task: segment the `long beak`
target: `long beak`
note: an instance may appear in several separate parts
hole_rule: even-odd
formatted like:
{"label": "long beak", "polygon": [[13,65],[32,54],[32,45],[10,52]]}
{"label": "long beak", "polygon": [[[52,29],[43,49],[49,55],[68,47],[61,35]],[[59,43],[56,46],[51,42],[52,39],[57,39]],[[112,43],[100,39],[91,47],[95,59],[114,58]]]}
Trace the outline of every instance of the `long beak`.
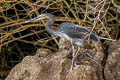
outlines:
{"label": "long beak", "polygon": [[31,22],[35,20],[35,21],[38,20],[44,19],[45,18],[41,15],[38,16],[27,21],[24,22],[27,23]]}

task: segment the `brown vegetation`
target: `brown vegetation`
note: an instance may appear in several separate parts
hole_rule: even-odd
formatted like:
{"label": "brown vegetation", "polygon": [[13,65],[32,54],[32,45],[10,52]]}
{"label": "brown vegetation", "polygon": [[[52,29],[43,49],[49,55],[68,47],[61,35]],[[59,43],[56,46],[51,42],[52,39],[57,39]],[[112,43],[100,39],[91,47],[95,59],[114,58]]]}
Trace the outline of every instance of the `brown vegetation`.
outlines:
{"label": "brown vegetation", "polygon": [[[115,0],[36,0],[21,0],[9,1],[5,0],[2,2],[0,2],[0,79],[4,79],[14,65],[21,61],[26,55],[32,55],[39,47],[44,48],[50,49],[53,51],[58,51],[57,44],[58,46],[58,39],[55,37],[51,35],[46,32],[44,27],[45,21],[42,21],[44,20],[34,22],[27,24],[23,23],[27,20],[39,15],[39,14],[44,13],[51,13],[55,15],[56,23],[51,27],[56,28],[60,25],[58,24],[67,21],[88,27],[91,27],[91,33],[92,31],[94,32],[100,36],[105,37],[112,39],[119,39],[119,35],[120,29],[119,30],[120,18],[120,2]],[[107,41],[102,41],[103,47],[106,50],[108,46],[110,41],[105,40]]]}

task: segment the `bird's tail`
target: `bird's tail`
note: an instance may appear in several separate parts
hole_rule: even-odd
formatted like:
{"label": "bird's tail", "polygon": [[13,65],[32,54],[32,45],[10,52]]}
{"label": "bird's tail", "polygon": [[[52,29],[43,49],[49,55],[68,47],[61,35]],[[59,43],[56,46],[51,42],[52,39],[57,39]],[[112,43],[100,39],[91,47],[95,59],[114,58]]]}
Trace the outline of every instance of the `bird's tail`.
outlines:
{"label": "bird's tail", "polygon": [[95,35],[97,34],[92,33],[90,36],[90,40],[98,42],[97,41],[100,39],[113,41],[117,41],[116,40],[107,38],[102,37]]}
{"label": "bird's tail", "polygon": [[97,34],[91,33],[90,38],[90,40],[98,42],[97,41],[99,40],[99,36],[95,35]]}
{"label": "bird's tail", "polygon": [[113,41],[117,41],[116,40],[107,38],[102,37],[98,37],[101,39]]}

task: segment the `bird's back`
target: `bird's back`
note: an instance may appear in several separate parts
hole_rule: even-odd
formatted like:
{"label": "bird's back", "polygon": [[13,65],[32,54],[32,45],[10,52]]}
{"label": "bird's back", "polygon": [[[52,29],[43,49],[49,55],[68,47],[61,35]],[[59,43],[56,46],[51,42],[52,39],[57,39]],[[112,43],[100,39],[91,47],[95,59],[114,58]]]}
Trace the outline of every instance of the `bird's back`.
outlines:
{"label": "bird's back", "polygon": [[96,35],[93,33],[90,34],[92,35],[88,34],[90,33],[90,30],[85,27],[80,26],[69,22],[65,22],[63,23],[59,26],[58,31],[64,34],[65,34],[70,38],[75,39],[79,39],[83,40],[88,39],[89,35],[90,35],[90,40],[98,41],[98,39],[97,35]]}

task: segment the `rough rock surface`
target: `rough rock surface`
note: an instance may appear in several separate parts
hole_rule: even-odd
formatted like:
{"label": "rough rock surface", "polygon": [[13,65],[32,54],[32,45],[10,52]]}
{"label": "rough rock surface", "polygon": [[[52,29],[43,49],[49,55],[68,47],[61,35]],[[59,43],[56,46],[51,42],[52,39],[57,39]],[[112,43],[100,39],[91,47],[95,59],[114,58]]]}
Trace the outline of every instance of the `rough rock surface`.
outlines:
{"label": "rough rock surface", "polygon": [[[96,43],[95,46],[96,47],[88,48],[81,48],[81,49],[78,53],[76,58],[75,63],[76,64],[73,69],[71,73],[69,70],[70,70],[72,56],[71,58],[71,50],[66,49],[64,50],[60,50],[59,52],[55,53],[53,53],[47,49],[38,49],[35,56],[27,56],[23,59],[21,63],[17,64],[11,71],[8,76],[5,80],[105,80],[119,80],[120,78],[120,45],[117,40],[116,42],[112,43],[111,44],[108,50],[108,58],[104,59],[105,58],[104,51],[101,46],[100,43]],[[103,62],[105,62],[102,60],[106,60],[105,69],[102,63]],[[112,48],[113,46],[114,48],[114,49]],[[114,44],[116,45],[113,45]]]}
{"label": "rough rock surface", "polygon": [[108,58],[109,59],[107,59],[104,72],[105,76],[105,79],[108,80],[120,80],[120,39],[119,41],[113,42],[111,43],[109,48],[108,51],[108,55],[109,53]]}
{"label": "rough rock surface", "polygon": [[[50,52],[50,51],[46,49],[42,50],[44,49],[39,49],[40,52],[37,51],[37,54],[34,56],[27,56],[23,59],[21,63],[17,64],[11,71],[8,76],[5,80],[61,80],[59,79],[64,80],[65,75],[61,75],[61,73],[64,74],[66,74],[67,71],[64,70],[69,70],[70,60],[65,59],[65,58],[69,53],[69,52],[65,50],[61,51],[61,54],[59,53],[54,54],[54,55],[50,53],[51,54],[46,53],[46,52]],[[43,55],[44,53],[48,54],[49,55]],[[62,68],[64,68],[63,72],[62,69]]]}

